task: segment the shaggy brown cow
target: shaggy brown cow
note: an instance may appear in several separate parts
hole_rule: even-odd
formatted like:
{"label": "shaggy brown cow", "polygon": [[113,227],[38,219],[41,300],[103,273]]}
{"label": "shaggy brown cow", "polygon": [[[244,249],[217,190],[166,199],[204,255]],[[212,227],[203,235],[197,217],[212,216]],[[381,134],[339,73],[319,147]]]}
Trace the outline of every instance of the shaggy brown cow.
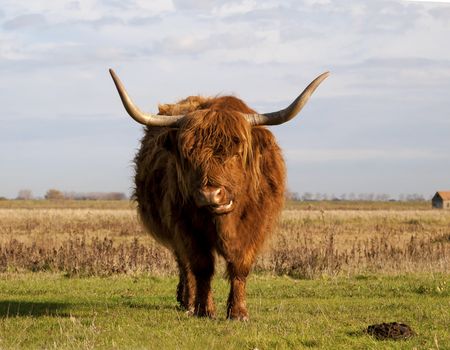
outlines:
{"label": "shaggy brown cow", "polygon": [[143,223],[153,237],[172,251],[178,264],[180,278],[177,290],[177,301],[193,315],[215,317],[215,310],[211,290],[211,284],[217,252],[225,259],[231,286],[227,307],[227,317],[233,319],[248,320],[245,296],[246,279],[262,244],[271,231],[283,205],[285,189],[285,167],[281,152],[271,132],[263,126],[281,124],[293,118],[301,109],[315,89],[329,74],[325,73],[314,80],[286,110],[265,114],[258,114],[238,98],[230,96],[212,98],[190,97],[175,104],[159,105],[159,115],[143,113],[134,105],[117,76],[110,70],[112,76],[126,110],[136,121],[147,126],[135,162],[136,169],[134,194]]}

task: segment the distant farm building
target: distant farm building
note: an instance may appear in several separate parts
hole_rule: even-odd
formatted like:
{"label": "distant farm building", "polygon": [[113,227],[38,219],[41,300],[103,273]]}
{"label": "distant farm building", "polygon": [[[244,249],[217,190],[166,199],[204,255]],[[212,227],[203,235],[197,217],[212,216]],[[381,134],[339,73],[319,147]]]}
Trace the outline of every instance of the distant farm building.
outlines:
{"label": "distant farm building", "polygon": [[432,199],[432,206],[433,208],[446,209],[450,209],[450,191],[438,191],[440,192],[436,192],[436,193]]}

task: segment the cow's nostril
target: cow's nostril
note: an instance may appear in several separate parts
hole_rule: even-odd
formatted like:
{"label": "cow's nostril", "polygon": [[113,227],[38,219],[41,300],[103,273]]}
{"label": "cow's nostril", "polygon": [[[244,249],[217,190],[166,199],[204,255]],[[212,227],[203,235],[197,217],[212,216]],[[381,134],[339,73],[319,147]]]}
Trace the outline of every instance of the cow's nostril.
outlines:
{"label": "cow's nostril", "polygon": [[216,187],[208,186],[200,189],[199,193],[201,198],[202,196],[201,203],[202,201],[204,205],[217,205],[221,204],[224,194],[224,190],[220,187]]}
{"label": "cow's nostril", "polygon": [[217,189],[213,191],[212,196],[216,199],[218,199],[220,197],[221,193],[222,192],[220,188],[217,188]]}

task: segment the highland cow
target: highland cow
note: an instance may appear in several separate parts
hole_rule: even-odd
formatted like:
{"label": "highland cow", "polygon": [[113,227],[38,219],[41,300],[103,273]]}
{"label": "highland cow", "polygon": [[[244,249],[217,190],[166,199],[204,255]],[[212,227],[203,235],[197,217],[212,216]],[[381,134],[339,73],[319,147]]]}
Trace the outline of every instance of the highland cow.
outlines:
{"label": "highland cow", "polygon": [[285,190],[285,167],[281,152],[272,133],[263,125],[277,125],[288,121],[297,115],[319,84],[328,76],[328,72],[317,77],[290,106],[283,110],[265,114],[258,114],[238,98],[230,96],[207,98],[196,96],[187,98],[175,104],[159,105],[159,114],[144,114],[131,100],[118,77],[110,71],[125,108],[132,118],[146,126],[140,149],[135,158],[135,191],[134,195],[142,223],[154,238],[173,252],[179,268],[179,281],[177,289],[177,299],[181,306],[193,315],[215,317],[215,309],[211,289],[211,281],[214,274],[216,255],[225,258],[227,273],[231,286],[227,304],[227,317],[231,319],[248,320],[246,301],[246,281],[259,250],[272,230],[283,206]]}

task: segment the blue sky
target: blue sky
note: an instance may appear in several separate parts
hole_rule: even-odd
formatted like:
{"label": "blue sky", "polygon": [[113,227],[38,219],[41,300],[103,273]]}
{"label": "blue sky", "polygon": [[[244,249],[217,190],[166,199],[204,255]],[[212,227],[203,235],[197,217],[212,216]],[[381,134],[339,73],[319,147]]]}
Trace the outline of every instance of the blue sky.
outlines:
{"label": "blue sky", "polygon": [[34,1],[2,0],[0,21],[0,196],[15,197],[20,189],[31,189],[36,196],[43,195],[49,187],[68,191],[121,191],[129,193],[132,187],[132,160],[142,134],[142,128],[126,116],[107,70],[113,67],[125,83],[134,100],[146,111],[156,111],[158,103],[172,102],[189,95],[235,94],[261,113],[285,107],[318,74],[330,69],[332,75],[318,89],[300,115],[290,123],[271,128],[283,149],[288,169],[288,185],[293,191],[318,193],[388,193],[394,196],[404,193],[418,193],[428,196],[438,189],[450,189],[450,1],[262,0],[225,1],[217,0],[132,0]]}

